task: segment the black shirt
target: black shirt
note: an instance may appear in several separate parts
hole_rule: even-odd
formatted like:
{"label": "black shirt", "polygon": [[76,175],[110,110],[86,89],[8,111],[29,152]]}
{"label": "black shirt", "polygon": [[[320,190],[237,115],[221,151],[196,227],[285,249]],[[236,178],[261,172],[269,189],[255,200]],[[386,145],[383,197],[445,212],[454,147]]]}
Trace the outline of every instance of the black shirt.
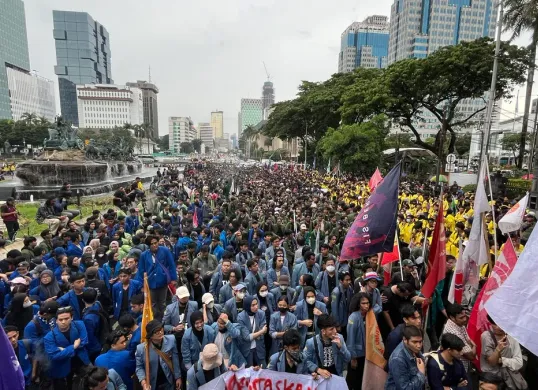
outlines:
{"label": "black shirt", "polygon": [[[284,358],[285,362],[285,372],[287,373],[291,373],[296,374],[297,372],[297,365],[292,365],[294,366],[289,365],[288,360],[285,356]],[[285,352],[284,353],[285,355]]]}
{"label": "black shirt", "polygon": [[129,312],[129,285],[125,290],[122,285],[123,292],[120,312],[120,316],[124,314]]}
{"label": "black shirt", "polygon": [[388,288],[383,291],[383,295],[387,297],[387,302],[383,304],[383,311],[388,311],[390,317],[392,321],[394,327],[404,322],[400,310],[403,304],[412,302],[412,298],[416,297],[416,293],[412,293],[408,298],[401,297],[393,293],[391,288]]}
{"label": "black shirt", "polygon": [[243,310],[243,301],[241,300],[240,302],[236,301],[236,305],[237,311],[238,314],[242,312]]}
{"label": "black shirt", "polygon": [[201,299],[203,295],[202,284],[203,283],[199,283],[196,285],[191,285],[192,289],[193,289],[194,301],[196,301],[198,303],[198,307],[203,307]]}
{"label": "black shirt", "polygon": [[[168,384],[168,380],[161,366],[160,362],[160,358],[158,355],[159,360],[159,364],[157,364],[158,369],[157,376],[156,385],[157,389],[162,385]],[[161,350],[162,346],[158,346],[153,343],[152,342],[152,347],[156,349]]]}
{"label": "black shirt", "polygon": [[85,307],[85,303],[84,303],[82,298],[83,296],[83,294],[78,294],[80,295],[75,294],[77,298],[78,303],[80,310],[81,314]]}
{"label": "black shirt", "polygon": [[70,329],[65,332],[61,332],[67,340],[70,344],[71,343],[70,336]]}
{"label": "black shirt", "polygon": [[208,383],[215,378],[214,368],[210,370],[203,370],[204,377],[205,379],[205,383]]}

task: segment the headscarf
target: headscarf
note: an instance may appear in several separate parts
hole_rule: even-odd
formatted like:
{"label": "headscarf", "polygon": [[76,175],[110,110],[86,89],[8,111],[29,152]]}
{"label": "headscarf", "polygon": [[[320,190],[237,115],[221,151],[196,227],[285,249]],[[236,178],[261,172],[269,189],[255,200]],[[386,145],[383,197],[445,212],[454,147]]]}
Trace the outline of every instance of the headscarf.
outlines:
{"label": "headscarf", "polygon": [[[89,243],[88,247],[89,246],[93,248],[94,253],[101,244],[99,239],[92,239]],[[84,249],[86,249],[85,247]]]}
{"label": "headscarf", "polygon": [[255,315],[255,313],[251,311],[251,305],[253,300],[259,300],[255,297],[250,295],[248,295],[244,297],[243,302],[243,310],[246,311],[249,316],[251,316]]}
{"label": "headscarf", "polygon": [[[41,294],[47,298],[44,299],[47,299],[58,295],[60,291],[60,288],[58,283],[54,274],[51,270],[45,270],[40,273],[39,277],[40,279],[40,283],[39,287]],[[41,282],[41,277],[44,275],[48,275],[52,278],[50,283],[46,285]]]}
{"label": "headscarf", "polygon": [[[95,254],[95,249],[90,245],[88,245],[83,248],[83,254],[90,253],[92,254],[92,258]],[[88,248],[89,250],[87,253]]]}
{"label": "headscarf", "polygon": [[11,303],[9,312],[6,317],[6,325],[12,325],[17,327],[19,331],[19,337],[22,338],[24,334],[24,330],[26,326],[32,319],[34,315],[32,306],[25,308],[24,309],[23,304],[27,296],[25,293],[16,293]]}
{"label": "headscarf", "polygon": [[[307,300],[306,302],[308,292],[313,292],[315,296],[315,291],[313,287],[309,286],[305,286],[304,288],[303,286],[303,297],[305,302],[308,306]],[[315,306],[315,303],[314,304]]]}
{"label": "headscarf", "polygon": [[193,312],[190,317],[190,322],[193,334],[195,335],[200,343],[201,344],[203,343],[204,333],[204,326],[200,331],[196,329],[195,324],[196,322],[202,320],[203,322],[203,315],[201,311],[197,310],[197,311]]}
{"label": "headscarf", "polygon": [[262,280],[263,281],[258,282],[256,289],[256,295],[259,301],[259,303],[263,303],[265,304],[267,299],[267,295],[266,297],[261,297],[260,294],[260,290],[263,286],[267,286],[268,287],[267,283]]}

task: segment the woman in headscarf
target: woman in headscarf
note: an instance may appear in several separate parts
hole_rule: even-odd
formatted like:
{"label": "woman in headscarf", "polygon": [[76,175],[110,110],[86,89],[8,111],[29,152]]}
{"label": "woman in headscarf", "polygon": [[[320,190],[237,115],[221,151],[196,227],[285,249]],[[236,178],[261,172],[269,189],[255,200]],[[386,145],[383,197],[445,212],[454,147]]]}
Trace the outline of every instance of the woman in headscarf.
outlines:
{"label": "woman in headscarf", "polygon": [[102,246],[98,246],[96,250],[95,251],[95,259],[97,262],[100,268],[102,268],[104,264],[108,261],[108,258],[106,254],[106,247]]}
{"label": "woman in headscarf", "polygon": [[29,295],[34,296],[38,296],[41,302],[47,301],[57,297],[60,292],[60,287],[58,282],[52,271],[47,269],[41,272],[39,277],[40,281],[39,285],[31,290],[30,291]]}
{"label": "woman in headscarf", "polygon": [[316,325],[318,316],[322,314],[327,314],[326,305],[322,302],[316,300],[316,293],[313,287],[309,286],[303,287],[303,290],[305,299],[298,301],[296,306],[295,313],[297,318],[302,341],[301,347],[304,347],[306,340],[313,337],[317,334],[319,334],[319,330]]}
{"label": "woman in headscarf", "polygon": [[96,239],[92,239],[88,244],[93,250],[94,252],[98,251],[96,250],[101,246],[100,241],[98,238],[94,238]]}
{"label": "woman in headscarf", "polygon": [[81,264],[81,260],[80,257],[74,256],[70,256],[67,261],[67,265],[70,269],[72,274],[82,273],[85,271],[85,267]]}
{"label": "woman in headscarf", "polygon": [[88,245],[83,248],[83,255],[90,254],[92,257],[92,259],[95,255],[95,251],[93,247],[89,245]]}
{"label": "woman in headscarf", "polygon": [[247,367],[266,366],[266,353],[264,337],[268,330],[265,314],[258,306],[259,300],[254,296],[245,296],[243,300],[243,311],[238,314],[237,323],[240,325],[242,340],[240,348],[242,354],[246,357],[247,363]]}
{"label": "woman in headscarf", "polygon": [[[256,293],[255,297],[258,299],[258,308],[265,313],[266,320],[266,324],[270,324],[270,318],[273,313],[276,309],[276,305],[275,300],[273,294],[269,291],[267,283],[262,281],[257,284]],[[268,359],[271,348],[272,340],[268,331],[264,337],[265,346],[266,354],[266,360]]]}
{"label": "woman in headscarf", "polygon": [[34,308],[30,299],[25,293],[16,293],[13,298],[11,302],[9,311],[6,316],[4,322],[4,326],[11,325],[16,326],[19,332],[19,339],[22,339],[24,335],[24,330],[26,326],[32,319],[34,315]]}

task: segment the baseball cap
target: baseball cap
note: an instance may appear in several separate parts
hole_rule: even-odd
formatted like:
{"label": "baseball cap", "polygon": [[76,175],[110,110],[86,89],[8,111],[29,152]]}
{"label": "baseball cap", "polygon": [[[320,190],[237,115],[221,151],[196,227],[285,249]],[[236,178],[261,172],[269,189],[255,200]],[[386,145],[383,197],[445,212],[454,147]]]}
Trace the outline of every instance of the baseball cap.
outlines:
{"label": "baseball cap", "polygon": [[181,286],[177,289],[176,294],[176,296],[181,299],[190,296],[190,294],[186,286]]}
{"label": "baseball cap", "polygon": [[364,277],[363,280],[366,281],[373,279],[378,280],[380,279],[379,275],[375,272],[367,272]]}
{"label": "baseball cap", "polygon": [[11,279],[11,284],[19,284],[28,285],[28,283],[26,279],[22,277],[15,277],[12,281]]}
{"label": "baseball cap", "polygon": [[306,224],[301,224],[300,227],[300,229],[305,229],[306,230],[307,229]]}
{"label": "baseball cap", "polygon": [[207,304],[211,302],[214,302],[214,299],[211,293],[204,293],[202,297],[202,303]]}
{"label": "baseball cap", "polygon": [[244,284],[240,283],[238,284],[234,287],[232,288],[236,291],[240,291],[247,288],[246,287]]}
{"label": "baseball cap", "polygon": [[415,265],[412,260],[408,259],[406,259],[402,261],[402,266],[413,266]]}
{"label": "baseball cap", "polygon": [[208,371],[221,366],[223,360],[222,355],[219,351],[217,345],[213,343],[208,343],[204,348],[201,354],[202,366],[203,370]]}
{"label": "baseball cap", "polygon": [[43,314],[56,314],[57,310],[58,312],[59,304],[55,301],[49,301],[42,304],[39,311]]}

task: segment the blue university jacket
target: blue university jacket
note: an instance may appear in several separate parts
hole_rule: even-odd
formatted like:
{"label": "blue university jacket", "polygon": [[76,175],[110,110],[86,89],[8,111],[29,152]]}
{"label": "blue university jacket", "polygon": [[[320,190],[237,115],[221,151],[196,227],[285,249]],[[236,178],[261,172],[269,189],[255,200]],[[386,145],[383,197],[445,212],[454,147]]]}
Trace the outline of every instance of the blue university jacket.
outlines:
{"label": "blue university jacket", "polygon": [[[313,338],[307,340],[306,345],[305,359],[308,370],[311,373],[320,367],[324,359],[323,350],[323,344],[318,334]],[[338,334],[342,346],[339,349],[336,344],[332,344],[333,354],[336,372],[340,376],[342,376],[344,370],[351,359],[351,355],[347,347],[342,335]],[[316,342],[319,355],[316,357],[314,342]]]}
{"label": "blue university jacket", "polygon": [[[196,365],[191,366],[187,372],[187,377],[186,390],[197,390],[201,386],[206,384],[205,376],[203,371],[202,364],[202,360],[199,360]],[[226,372],[226,368],[223,363],[220,367],[213,368],[215,378]]]}
{"label": "blue university jacket", "polygon": [[[396,390],[403,389],[416,390],[424,388],[426,381],[425,375],[420,372],[416,364],[416,360],[407,349],[402,341],[391,355],[388,364],[389,373],[385,387],[386,390]],[[424,360],[424,356],[418,356]]]}
{"label": "blue university jacket", "polygon": [[135,373],[136,363],[133,357],[130,356],[130,352],[127,350],[116,351],[111,349],[107,352],[98,356],[95,361],[95,366],[110,369],[114,369],[120,376],[128,390],[132,390],[133,386],[131,377]]}
{"label": "blue university jacket", "polygon": [[[180,324],[179,300],[176,301],[168,305],[167,306],[164,313],[163,322],[165,332],[169,333],[172,332],[172,328]],[[192,313],[198,309],[198,303],[194,301],[188,301],[184,314],[183,323],[185,323],[185,327],[190,326],[190,317]]]}
{"label": "blue university jacket", "polygon": [[67,247],[66,254],[67,256],[71,256],[82,257],[83,253],[83,249],[81,245],[76,245],[72,242],[70,241]]}
{"label": "blue university jacket", "polygon": [[355,311],[349,316],[347,326],[347,337],[346,344],[349,351],[352,359],[363,357],[365,356],[365,324],[364,320],[360,311]]}
{"label": "blue university jacket", "polygon": [[[143,281],[144,273],[148,273],[148,284],[151,289],[161,288],[167,286],[169,282],[177,280],[177,273],[175,264],[172,253],[168,248],[160,246],[155,255],[149,250],[144,251],[140,257],[138,269],[138,275]],[[157,264],[158,261],[161,265]]]}
{"label": "blue university jacket", "polygon": [[272,344],[270,353],[273,354],[277,353],[282,347],[282,338],[277,338],[276,333],[285,331],[289,329],[296,329],[298,324],[295,314],[288,312],[285,314],[284,321],[281,321],[281,312],[276,312],[271,315],[270,319],[269,330],[269,334],[272,339]]}
{"label": "blue university jacket", "polygon": [[306,263],[302,263],[295,267],[294,266],[292,278],[292,284],[290,285],[296,286],[299,284],[299,280],[300,276],[304,274],[309,274],[313,276],[314,282],[320,272],[320,266],[316,263],[314,263],[314,264],[311,271],[309,271],[306,265]]}
{"label": "blue university jacket", "polygon": [[[71,370],[71,364],[72,358],[76,356],[80,358],[82,362],[86,365],[90,364],[88,353],[86,347],[88,342],[87,332],[83,321],[72,321],[70,329],[70,341],[66,339],[57,327],[46,335],[44,339],[45,350],[51,362],[51,369],[47,372],[47,376],[54,379],[67,377]],[[79,347],[75,350],[73,343],[78,338],[82,339]]]}
{"label": "blue university jacket", "polygon": [[[280,372],[286,372],[286,364],[285,351],[280,351],[282,352],[277,352],[271,355],[267,369]],[[297,366],[297,370],[296,374],[309,375],[310,373],[306,365],[305,361],[304,352],[302,355],[302,360]]]}
{"label": "blue university jacket", "polygon": [[218,298],[215,298],[215,301],[222,305],[224,305],[227,301],[233,297],[233,293],[230,284],[225,284],[227,285],[222,286],[219,291]]}
{"label": "blue university jacket", "polygon": [[337,327],[343,327],[347,326],[347,321],[350,301],[353,295],[353,289],[349,286],[345,291],[343,288],[341,283],[336,286],[332,292],[331,297],[331,314],[335,319],[337,323]]}
{"label": "blue university jacket", "polygon": [[[115,318],[119,319],[123,297],[124,291],[122,282],[118,282],[113,285],[112,290],[113,313]],[[127,293],[128,295],[129,303],[132,296],[139,294],[142,290],[142,283],[135,280],[131,280]]]}
{"label": "blue university jacket", "polygon": [[[300,321],[308,319],[308,311],[307,304],[305,300],[301,300],[297,302],[295,313],[298,322]],[[301,336],[301,347],[305,346],[305,342],[307,333],[307,327],[302,325],[298,325],[298,329]],[[323,314],[327,314],[326,305],[322,302],[316,300],[314,307],[319,309]],[[317,322],[318,316],[314,314],[313,324],[313,328],[316,334],[319,334],[319,330],[317,327]]]}
{"label": "blue university jacket", "polygon": [[[240,346],[241,351],[246,360],[248,361],[248,357],[250,353],[251,345],[251,338],[253,331],[248,313],[246,311],[242,311],[237,317],[237,323],[240,328],[242,339]],[[257,358],[261,361],[265,360],[265,353],[266,355],[264,337],[262,334],[256,341],[256,352]],[[266,318],[265,314],[262,310],[258,310],[254,315],[255,327],[254,332],[258,331],[266,325]]]}
{"label": "blue university jacket", "polygon": [[100,351],[102,347],[100,343],[99,337],[100,333],[100,316],[94,312],[98,312],[102,307],[98,301],[90,307],[84,309],[83,313],[83,321],[86,328],[88,340],[88,344],[87,349],[89,353],[94,353]]}
{"label": "blue university jacket", "polygon": [[[175,380],[181,378],[181,374],[178,350],[176,344],[176,338],[172,335],[164,335],[161,351],[166,355],[171,356],[173,371],[172,373],[164,360],[157,354],[152,346],[149,347],[150,372],[149,376],[151,389],[157,389],[156,384],[158,373],[158,364],[159,364],[164,373],[171,388],[175,388]],[[147,376],[145,370],[146,352],[145,354],[146,343],[138,345],[136,353],[136,374],[139,380],[140,381],[145,380]]]}
{"label": "blue university jacket", "polygon": [[204,333],[202,343],[200,343],[198,339],[194,333],[192,328],[186,329],[181,342],[181,352],[183,359],[183,363],[188,370],[199,358],[200,353],[207,344],[214,342],[215,338],[215,333],[212,327],[204,324]]}
{"label": "blue university jacket", "polygon": [[59,307],[64,307],[71,306],[73,310],[72,309],[73,315],[73,320],[82,320],[82,311],[84,308],[79,307],[79,302],[74,290],[70,290],[67,294],[65,294],[58,299],[57,300]]}
{"label": "blue university jacket", "polygon": [[[223,335],[225,341],[224,346],[229,356],[229,365],[235,364],[238,368],[247,363],[244,356],[243,356],[239,347],[239,343],[241,342],[241,333],[238,325],[229,321],[226,325],[226,331]],[[215,333],[215,339],[219,333],[218,325],[216,322],[211,325]]]}
{"label": "blue university jacket", "polygon": [[31,384],[32,374],[32,357],[34,353],[33,345],[30,340],[18,340],[18,355],[17,357],[23,373],[25,380],[27,386]]}
{"label": "blue university jacket", "polygon": [[[269,289],[272,289],[274,286],[274,282],[278,282],[278,279],[277,274],[275,269],[271,268],[267,271],[267,281]],[[285,275],[290,276],[289,271],[287,267],[285,266],[284,265],[280,271],[280,275]]]}

